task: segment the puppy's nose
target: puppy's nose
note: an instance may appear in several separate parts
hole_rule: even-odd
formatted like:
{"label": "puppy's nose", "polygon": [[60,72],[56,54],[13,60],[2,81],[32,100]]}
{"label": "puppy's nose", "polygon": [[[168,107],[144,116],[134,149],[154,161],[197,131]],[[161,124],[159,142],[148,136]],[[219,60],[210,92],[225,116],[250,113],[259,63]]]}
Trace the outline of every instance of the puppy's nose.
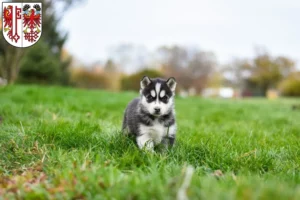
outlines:
{"label": "puppy's nose", "polygon": [[160,108],[154,108],[155,112],[156,113],[160,113]]}

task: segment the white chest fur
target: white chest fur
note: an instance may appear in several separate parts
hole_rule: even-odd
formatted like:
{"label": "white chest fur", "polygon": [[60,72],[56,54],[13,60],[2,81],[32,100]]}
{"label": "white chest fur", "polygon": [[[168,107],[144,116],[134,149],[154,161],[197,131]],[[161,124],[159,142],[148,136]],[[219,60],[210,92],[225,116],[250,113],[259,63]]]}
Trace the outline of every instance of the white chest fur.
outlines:
{"label": "white chest fur", "polygon": [[171,135],[175,134],[175,125],[170,126],[168,131],[168,127],[166,127],[161,123],[158,122],[158,120],[155,120],[153,124],[150,126],[140,125],[140,134],[145,136],[143,137],[153,141],[155,144],[159,144],[162,140],[162,138],[168,135],[168,134]]}
{"label": "white chest fur", "polygon": [[164,127],[164,125],[163,124],[158,122],[158,120],[155,120],[152,126],[150,126],[140,125],[140,132],[141,134],[146,136],[150,139],[156,144],[160,143],[163,137],[167,136],[168,128],[169,127]]}

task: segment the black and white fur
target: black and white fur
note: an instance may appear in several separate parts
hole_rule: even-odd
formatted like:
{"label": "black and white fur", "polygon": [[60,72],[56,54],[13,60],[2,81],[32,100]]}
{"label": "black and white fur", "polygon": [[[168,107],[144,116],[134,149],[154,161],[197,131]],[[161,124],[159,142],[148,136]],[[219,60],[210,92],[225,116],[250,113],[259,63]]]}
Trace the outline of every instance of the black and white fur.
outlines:
{"label": "black and white fur", "polygon": [[167,146],[174,146],[176,131],[175,112],[174,99],[176,84],[175,78],[169,78],[167,81],[159,78],[151,79],[145,75],[140,82],[140,97],[133,99],[128,105],[125,111],[123,122],[123,132],[135,136],[137,144],[140,149],[146,148],[148,150],[153,151],[154,146],[161,143],[165,144]]}

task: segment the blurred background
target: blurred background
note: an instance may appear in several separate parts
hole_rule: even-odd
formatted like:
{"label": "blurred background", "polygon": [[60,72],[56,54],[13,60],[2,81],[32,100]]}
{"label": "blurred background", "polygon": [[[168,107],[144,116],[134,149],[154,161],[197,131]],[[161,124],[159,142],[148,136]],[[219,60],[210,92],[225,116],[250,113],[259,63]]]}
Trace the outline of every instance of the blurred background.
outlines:
{"label": "blurred background", "polygon": [[13,84],[29,84],[58,85],[91,89],[101,89],[114,91],[131,90],[138,91],[140,78],[144,75],[152,77],[175,77],[178,83],[177,94],[183,97],[197,95],[207,97],[237,98],[252,96],[275,98],[279,96],[300,96],[300,66],[299,62],[300,52],[300,26],[298,26],[300,17],[300,0],[263,0],[242,1],[234,0],[153,0],[149,1],[139,0],[40,0],[43,4],[43,21],[42,36],[36,44],[29,48],[16,48],[9,45],[1,34],[0,41],[0,85]]}

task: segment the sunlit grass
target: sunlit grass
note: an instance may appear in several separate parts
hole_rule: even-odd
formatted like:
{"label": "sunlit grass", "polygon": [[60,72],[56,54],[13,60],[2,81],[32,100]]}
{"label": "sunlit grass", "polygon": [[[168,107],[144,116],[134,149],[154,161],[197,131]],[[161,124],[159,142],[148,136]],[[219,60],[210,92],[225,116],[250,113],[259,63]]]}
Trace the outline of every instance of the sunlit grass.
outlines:
{"label": "sunlit grass", "polygon": [[120,130],[124,110],[127,104],[138,93],[121,93],[53,87],[25,86],[11,86],[0,89],[0,139],[0,196],[15,198],[47,198],[142,199],[175,199],[184,179],[186,166],[191,165],[195,170],[186,194],[191,199],[300,199],[300,111],[290,109],[293,103],[299,103],[299,99],[285,99],[273,100],[257,99],[235,100],[202,99],[197,97],[184,99],[176,98],[176,109],[178,129],[176,146],[167,152],[159,151],[154,155],[138,150],[133,141],[121,135]]}

